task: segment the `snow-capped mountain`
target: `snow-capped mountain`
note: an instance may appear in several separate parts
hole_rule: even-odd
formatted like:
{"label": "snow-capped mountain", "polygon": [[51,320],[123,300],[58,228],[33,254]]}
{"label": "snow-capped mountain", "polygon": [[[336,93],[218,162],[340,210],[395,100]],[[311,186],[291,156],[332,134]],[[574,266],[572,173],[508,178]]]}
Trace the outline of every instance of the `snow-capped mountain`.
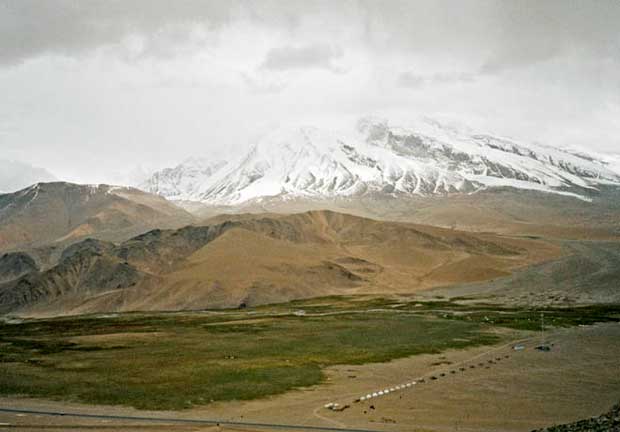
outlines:
{"label": "snow-capped mountain", "polygon": [[209,180],[213,175],[227,164],[225,161],[210,161],[204,158],[189,158],[173,168],[167,168],[156,172],[138,187],[148,192],[158,194],[173,200],[192,200],[199,196],[207,190],[210,185]]}
{"label": "snow-capped mountain", "polygon": [[322,198],[347,197],[373,193],[416,195],[468,193],[492,187],[506,186],[582,197],[587,190],[593,190],[602,184],[620,184],[620,174],[607,163],[589,155],[561,150],[538,144],[522,143],[509,139],[445,126],[433,120],[424,119],[408,127],[391,126],[384,119],[364,118],[358,122],[357,129],[350,133],[330,132],[311,127],[281,128],[263,137],[241,160],[231,163],[201,161],[199,165],[192,161],[157,173],[142,187],[148,191],[161,194],[169,198],[196,201],[216,205],[235,205],[267,197],[289,198],[293,197]]}

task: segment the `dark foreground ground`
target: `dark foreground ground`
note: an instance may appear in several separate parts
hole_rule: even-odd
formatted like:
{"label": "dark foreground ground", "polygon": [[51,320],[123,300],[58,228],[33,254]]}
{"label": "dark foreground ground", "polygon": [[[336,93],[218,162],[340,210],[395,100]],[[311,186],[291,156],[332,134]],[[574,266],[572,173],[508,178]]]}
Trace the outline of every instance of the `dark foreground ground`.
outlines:
{"label": "dark foreground ground", "polygon": [[620,431],[620,404],[616,404],[611,410],[601,415],[569,424],[553,426],[548,428],[541,429],[535,432],[616,432]]}

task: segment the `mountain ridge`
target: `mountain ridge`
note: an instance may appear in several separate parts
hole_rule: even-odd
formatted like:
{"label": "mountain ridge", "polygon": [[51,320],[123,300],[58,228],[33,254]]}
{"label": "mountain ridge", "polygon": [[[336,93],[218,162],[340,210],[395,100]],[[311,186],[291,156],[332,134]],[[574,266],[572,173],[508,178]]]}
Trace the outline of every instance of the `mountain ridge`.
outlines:
{"label": "mountain ridge", "polygon": [[140,187],[152,193],[158,193],[172,199],[201,202],[205,204],[234,206],[267,199],[358,197],[373,194],[396,196],[422,196],[468,194],[499,187],[532,190],[569,196],[585,200],[601,185],[620,185],[620,175],[611,163],[582,152],[557,149],[539,144],[527,144],[506,138],[448,127],[427,118],[411,127],[391,126],[387,121],[375,118],[362,118],[354,133],[324,131],[314,127],[288,127],[278,129],[263,137],[244,155],[235,162],[201,161],[196,168],[194,160],[187,166],[181,164],[171,170],[160,171]]}
{"label": "mountain ridge", "polygon": [[193,216],[159,196],[150,194],[134,188],[108,185],[82,185],[65,182],[52,182],[50,183],[37,183],[14,193],[0,194],[0,250],[10,250],[31,248],[56,243],[61,244],[70,243],[89,236],[99,236],[110,239],[121,239],[160,226],[179,226],[193,222]]}
{"label": "mountain ridge", "polygon": [[46,270],[35,270],[12,281],[0,285],[0,309],[3,313],[37,315],[145,310],[177,310],[240,307],[334,294],[407,293],[456,281],[477,281],[507,275],[515,268],[559,255],[559,248],[540,240],[507,238],[490,234],[471,233],[414,224],[380,221],[329,211],[322,210],[285,215],[243,215],[175,229],[156,229],[116,244],[93,239],[84,240],[65,249],[58,264]]}

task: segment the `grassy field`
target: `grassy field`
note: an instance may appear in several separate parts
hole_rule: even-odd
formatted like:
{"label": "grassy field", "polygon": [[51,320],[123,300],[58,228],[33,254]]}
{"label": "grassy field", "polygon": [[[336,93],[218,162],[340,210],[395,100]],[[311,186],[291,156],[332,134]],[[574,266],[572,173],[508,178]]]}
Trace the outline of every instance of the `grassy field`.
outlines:
{"label": "grassy field", "polygon": [[[405,303],[380,299],[359,300],[345,297],[330,297],[238,311],[191,313],[129,314],[36,320],[0,325],[0,394],[32,396],[100,404],[118,404],[147,409],[181,409],[214,401],[252,399],[319,383],[323,378],[322,369],[328,365],[379,362],[422,353],[436,353],[447,349],[497,343],[500,339],[486,330],[499,326],[521,329],[536,329],[539,313],[532,311],[497,309],[490,305],[464,306],[449,302]],[[620,307],[609,306],[565,311],[547,310],[548,323],[562,326],[620,319]]]}
{"label": "grassy field", "polygon": [[[541,314],[545,327],[568,327],[580,325],[590,325],[605,322],[620,322],[620,305],[608,304],[561,308],[543,307],[532,309],[506,307],[488,304],[465,305],[450,301],[437,301],[435,302],[413,303],[414,307],[421,313],[425,312],[441,318],[481,324],[486,326],[511,328],[516,330],[537,331],[541,330]],[[405,306],[411,310],[411,305]]]}

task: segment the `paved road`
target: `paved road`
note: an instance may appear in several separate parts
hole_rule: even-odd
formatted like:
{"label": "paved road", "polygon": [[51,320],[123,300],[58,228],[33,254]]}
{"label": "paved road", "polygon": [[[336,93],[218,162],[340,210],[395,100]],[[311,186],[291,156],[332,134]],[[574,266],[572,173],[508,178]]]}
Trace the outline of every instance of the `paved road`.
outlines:
{"label": "paved road", "polygon": [[203,419],[175,418],[134,416],[94,414],[59,411],[50,411],[23,409],[4,408],[0,407],[0,412],[5,413],[42,415],[62,417],[70,417],[94,419],[117,420],[151,422],[175,424],[189,424],[230,426],[243,427],[249,427],[268,430],[312,431],[321,432],[381,432],[376,430],[327,427],[296,425],[244,422]]}

